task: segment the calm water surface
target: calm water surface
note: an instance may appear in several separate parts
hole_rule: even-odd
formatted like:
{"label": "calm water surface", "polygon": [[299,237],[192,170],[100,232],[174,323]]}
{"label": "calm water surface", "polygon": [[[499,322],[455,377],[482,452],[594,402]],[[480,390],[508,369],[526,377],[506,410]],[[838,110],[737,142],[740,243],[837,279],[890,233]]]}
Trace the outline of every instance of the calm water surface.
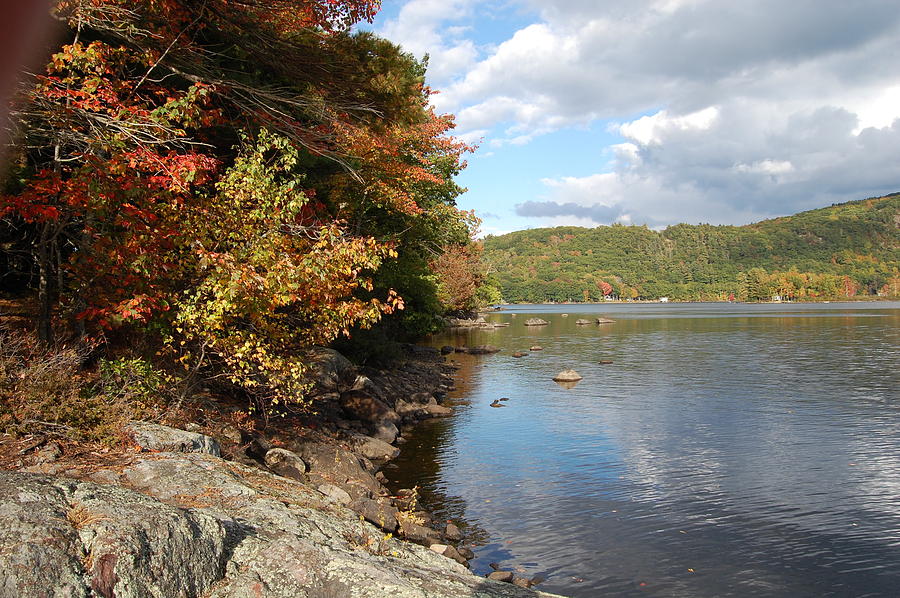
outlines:
{"label": "calm water surface", "polygon": [[[390,477],[409,471],[397,486],[420,485],[423,502],[443,518],[463,521],[469,540],[477,544],[473,570],[488,573],[488,562],[548,577],[541,589],[573,596],[900,596],[900,303],[883,303],[808,305],[683,304],[515,306],[487,318],[512,324],[508,328],[435,338],[434,345],[494,344],[504,351],[491,356],[452,355],[461,365],[453,398],[468,401],[454,417],[421,428],[412,435]],[[551,376],[568,367],[576,369],[585,379],[569,391],[554,383]],[[615,324],[577,326],[576,318],[615,318]],[[510,353],[538,344],[545,349],[516,360]],[[539,316],[550,322],[547,327],[524,327],[524,319]],[[505,408],[490,408],[490,402],[508,396]]]}

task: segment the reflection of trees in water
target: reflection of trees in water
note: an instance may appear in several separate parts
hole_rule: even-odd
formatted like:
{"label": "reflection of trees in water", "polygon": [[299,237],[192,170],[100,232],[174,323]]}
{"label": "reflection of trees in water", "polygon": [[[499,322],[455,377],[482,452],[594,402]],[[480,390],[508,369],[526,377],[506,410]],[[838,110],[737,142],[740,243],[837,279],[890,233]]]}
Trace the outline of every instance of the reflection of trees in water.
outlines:
{"label": "reflection of trees in water", "polygon": [[[417,425],[413,431],[405,435],[407,442],[401,446],[401,454],[390,464],[397,466],[386,469],[385,473],[389,480],[388,487],[393,493],[402,488],[419,487],[419,505],[432,514],[438,527],[443,527],[440,523],[450,520],[459,526],[467,543],[484,544],[489,540],[488,533],[475,523],[466,519],[466,503],[463,498],[451,494],[452,490],[441,486],[441,464],[437,456],[452,454],[448,448],[454,444],[453,432],[454,422],[453,417],[427,421]],[[460,367],[454,376],[455,389],[449,393],[449,401],[466,400],[471,394],[471,390],[474,385],[475,371],[479,366],[480,357],[463,354],[448,355],[449,360],[457,363]],[[470,336],[464,336],[458,346],[471,342]],[[456,410],[466,409],[464,405],[459,405]]]}

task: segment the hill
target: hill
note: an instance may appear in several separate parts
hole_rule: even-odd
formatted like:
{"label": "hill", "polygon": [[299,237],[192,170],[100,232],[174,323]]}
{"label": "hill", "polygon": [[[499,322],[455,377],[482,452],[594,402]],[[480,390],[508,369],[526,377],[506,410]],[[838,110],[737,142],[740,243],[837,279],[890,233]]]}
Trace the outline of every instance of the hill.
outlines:
{"label": "hill", "polygon": [[854,201],[743,226],[675,225],[658,232],[643,226],[558,227],[524,230],[484,239],[484,258],[491,268],[491,278],[507,302],[594,301],[609,297],[650,299],[665,296],[678,300],[724,300],[732,297],[744,300],[768,300],[777,294],[786,299],[825,299],[861,296],[897,296],[900,292],[900,193]]}

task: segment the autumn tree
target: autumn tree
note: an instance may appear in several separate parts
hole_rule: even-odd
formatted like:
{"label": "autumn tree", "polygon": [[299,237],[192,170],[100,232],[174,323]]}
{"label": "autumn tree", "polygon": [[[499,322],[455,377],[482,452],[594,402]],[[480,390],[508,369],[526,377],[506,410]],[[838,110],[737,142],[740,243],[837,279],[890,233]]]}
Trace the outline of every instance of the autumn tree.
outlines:
{"label": "autumn tree", "polygon": [[2,205],[3,235],[17,235],[35,267],[42,336],[49,341],[54,306],[91,330],[152,330],[166,354],[192,372],[205,372],[266,400],[285,401],[303,391],[303,349],[375,323],[385,314],[403,308],[427,321],[442,309],[433,265],[446,251],[465,253],[470,240],[468,218],[453,202],[462,189],[453,181],[468,148],[449,136],[454,121],[429,109],[423,65],[393,44],[370,33],[350,33],[350,25],[375,15],[376,0],[59,0],[54,11],[68,25],[70,37],[21,94],[12,116],[19,141]]}

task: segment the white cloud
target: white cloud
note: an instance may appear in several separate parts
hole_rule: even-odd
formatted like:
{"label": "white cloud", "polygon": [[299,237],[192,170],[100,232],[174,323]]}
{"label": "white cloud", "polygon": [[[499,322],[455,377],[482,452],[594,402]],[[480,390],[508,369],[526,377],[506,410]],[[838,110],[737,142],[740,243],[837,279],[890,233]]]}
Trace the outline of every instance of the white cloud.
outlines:
{"label": "white cloud", "polygon": [[794,171],[795,169],[792,163],[786,160],[772,160],[766,159],[749,164],[736,164],[733,168],[734,172],[755,174],[759,173],[773,175],[785,174]]}
{"label": "white cloud", "polygon": [[582,177],[557,176],[545,182],[546,198],[524,198],[519,211],[547,224],[564,218],[602,222],[615,220],[658,225],[682,221],[743,222],[900,189],[900,73],[900,4],[881,0],[758,0],[740,3],[715,0],[507,0],[536,16],[533,21],[491,46],[475,44],[472,30],[487,5],[470,0],[411,0],[381,32],[416,53],[431,53],[430,78],[443,89],[432,101],[439,110],[457,113],[457,130],[466,140],[479,139],[498,152],[511,145],[538,144],[541,136],[560,129],[614,120],[612,131],[623,138],[606,149],[614,166],[597,164],[596,174]]}
{"label": "white cloud", "polygon": [[384,23],[379,30],[379,34],[401,45],[408,51],[420,58],[429,54],[429,79],[434,83],[442,84],[451,80],[460,73],[466,71],[474,65],[478,57],[477,49],[472,41],[463,37],[470,29],[465,26],[444,26],[445,23],[460,19],[469,15],[475,2],[471,0],[411,0],[402,7],[396,19]]}
{"label": "white cloud", "polygon": [[[868,128],[856,134],[857,117],[843,109],[827,108],[776,115],[777,105],[764,106],[740,104],[722,106],[713,120],[667,118],[666,122],[700,123],[704,126],[668,126],[653,128],[652,135],[636,134],[630,143],[618,145],[613,170],[583,177],[563,177],[541,181],[547,190],[545,201],[520,203],[518,215],[537,218],[590,218],[596,225],[627,221],[657,226],[679,222],[744,223],[833,203],[895,191],[900,185],[900,120],[885,128]],[[766,127],[756,126],[763,119]]]}
{"label": "white cloud", "polygon": [[623,136],[644,145],[659,143],[667,130],[680,130],[685,131],[693,129],[706,130],[710,128],[718,115],[719,111],[717,107],[713,106],[682,116],[670,116],[667,110],[662,110],[651,116],[646,116],[620,126],[619,130]]}

